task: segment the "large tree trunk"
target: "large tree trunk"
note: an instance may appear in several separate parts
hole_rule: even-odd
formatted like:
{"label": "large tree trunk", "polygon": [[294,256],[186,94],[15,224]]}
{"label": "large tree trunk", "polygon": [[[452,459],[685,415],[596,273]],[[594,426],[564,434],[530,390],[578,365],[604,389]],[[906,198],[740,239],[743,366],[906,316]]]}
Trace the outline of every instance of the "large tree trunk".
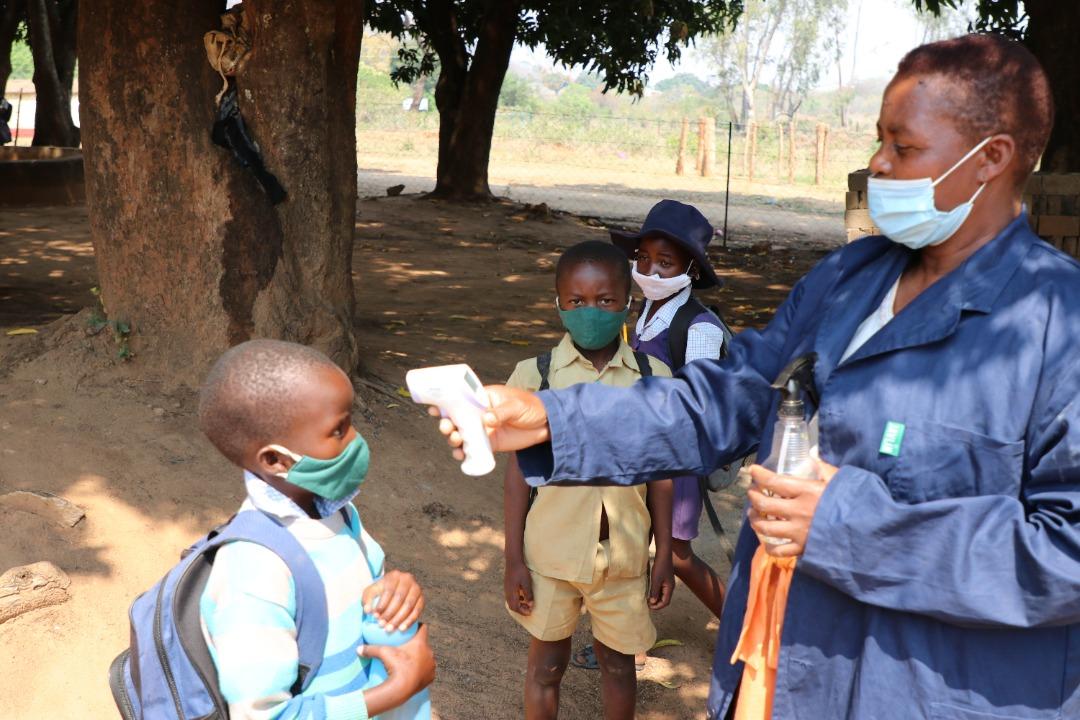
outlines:
{"label": "large tree trunk", "polygon": [[1080,172],[1080,66],[1077,62],[1076,39],[1080,34],[1080,10],[1075,2],[1062,2],[1058,0],[1025,0],[1025,8],[1029,18],[1025,42],[1042,64],[1049,78],[1056,107],[1056,121],[1041,166],[1041,170],[1055,172]]}
{"label": "large tree trunk", "polygon": [[471,64],[457,35],[449,9],[449,20],[441,24],[444,30],[432,39],[440,58],[441,70],[435,94],[440,117],[439,150],[436,187],[433,196],[456,200],[483,200],[492,197],[488,182],[488,164],[498,100],[513,46],[520,3],[508,0],[498,0],[489,4],[481,29]]}
{"label": "large tree trunk", "polygon": [[238,84],[241,110],[267,164],[289,193],[285,202],[273,207],[253,176],[210,139],[220,78],[206,63],[202,33],[219,27],[220,1],[204,0],[180,3],[99,0],[83,7],[79,26],[88,206],[103,301],[111,318],[129,321],[133,327],[132,348],[149,369],[163,371],[176,383],[197,384],[208,366],[227,347],[253,337],[272,337],[314,345],[347,370],[354,370],[359,356],[353,332],[354,303],[351,262],[356,196],[355,105],[363,6],[352,0],[281,0],[270,14],[249,7],[253,48]]}
{"label": "large tree trunk", "polygon": [[[26,6],[29,40],[34,62],[33,80],[36,93],[35,129],[33,142],[34,146],[60,146],[77,147],[80,142],[80,131],[72,119],[71,106],[71,83],[74,76],[75,47],[61,47],[64,41],[74,42],[75,37],[73,32],[65,34],[63,22],[55,4],[47,0],[27,0]],[[77,12],[77,6],[73,2],[71,12]]]}
{"label": "large tree trunk", "polygon": [[22,15],[22,6],[13,0],[4,3],[0,12],[0,98],[4,98],[4,91],[12,70],[10,57],[16,31]]}

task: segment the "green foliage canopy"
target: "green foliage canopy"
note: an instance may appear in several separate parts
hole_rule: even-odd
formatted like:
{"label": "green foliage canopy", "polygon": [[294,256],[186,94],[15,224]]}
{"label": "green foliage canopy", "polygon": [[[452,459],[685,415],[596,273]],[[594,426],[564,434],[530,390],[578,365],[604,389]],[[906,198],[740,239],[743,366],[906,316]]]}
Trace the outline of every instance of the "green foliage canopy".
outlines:
{"label": "green foliage canopy", "polygon": [[[733,26],[743,10],[743,0],[521,0],[514,33],[518,42],[532,49],[542,47],[551,58],[568,66],[579,66],[601,77],[604,89],[641,96],[651,68],[661,53],[672,62],[679,60],[683,50],[698,36],[722,32]],[[460,0],[454,3],[417,0],[372,0],[368,8],[368,23],[373,29],[386,32],[404,43],[398,52],[399,63],[392,73],[395,81],[411,83],[419,76],[433,73],[437,59],[431,37],[436,28],[445,27],[445,13],[453,12],[454,29],[467,49],[475,48],[489,3],[484,0]]]}
{"label": "green foliage canopy", "polygon": [[[978,15],[973,30],[997,32],[1016,39],[1022,39],[1027,20],[1027,16],[1022,0],[977,0],[975,8]],[[964,4],[964,0],[911,0],[918,11],[927,11],[936,16],[940,15],[945,8],[959,9]]]}

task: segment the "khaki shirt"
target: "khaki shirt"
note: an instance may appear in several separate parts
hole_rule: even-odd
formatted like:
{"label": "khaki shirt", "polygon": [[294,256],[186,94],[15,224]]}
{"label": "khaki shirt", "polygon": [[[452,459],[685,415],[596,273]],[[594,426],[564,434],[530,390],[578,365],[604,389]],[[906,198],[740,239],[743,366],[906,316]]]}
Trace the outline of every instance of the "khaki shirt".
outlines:
{"label": "khaki shirt", "polygon": [[[527,517],[524,536],[524,553],[526,565],[535,572],[553,578],[582,583],[592,582],[601,524],[602,509],[607,513],[610,542],[608,576],[624,578],[641,576],[647,569],[651,522],[646,502],[646,485],[628,487],[541,487]],[[599,372],[575,347],[569,335],[565,334],[558,346],[553,349],[548,377],[551,389],[561,389],[575,384],[597,382],[620,387],[629,386],[641,378],[632,348],[622,341],[612,360]],[[519,362],[507,382],[508,386],[534,391],[542,384],[535,359]],[[671,377],[670,369],[660,361],[650,356],[649,360],[654,376]],[[634,443],[647,440],[627,438],[626,452],[634,453]]]}

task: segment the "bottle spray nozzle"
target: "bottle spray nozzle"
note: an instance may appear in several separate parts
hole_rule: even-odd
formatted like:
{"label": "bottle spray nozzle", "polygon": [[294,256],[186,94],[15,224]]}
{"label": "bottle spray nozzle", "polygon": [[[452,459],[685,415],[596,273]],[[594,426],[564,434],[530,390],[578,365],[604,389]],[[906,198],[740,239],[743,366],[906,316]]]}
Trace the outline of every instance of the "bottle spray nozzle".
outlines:
{"label": "bottle spray nozzle", "polygon": [[803,392],[812,388],[814,383],[813,370],[817,357],[816,353],[811,352],[793,359],[784,368],[773,383],[772,387],[780,392],[782,398],[778,412],[781,416],[803,418],[805,411],[805,404],[803,398]]}

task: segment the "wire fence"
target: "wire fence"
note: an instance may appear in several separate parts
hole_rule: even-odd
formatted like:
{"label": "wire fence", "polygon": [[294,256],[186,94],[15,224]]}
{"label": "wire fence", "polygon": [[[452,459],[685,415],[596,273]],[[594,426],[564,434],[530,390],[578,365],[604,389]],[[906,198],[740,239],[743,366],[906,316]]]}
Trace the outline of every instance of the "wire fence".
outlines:
{"label": "wire fence", "polygon": [[[517,165],[548,165],[554,175],[573,175],[572,168],[688,178],[696,177],[726,179],[728,165],[733,180],[769,185],[816,186],[826,189],[844,189],[848,172],[865,167],[874,148],[875,137],[807,120],[735,124],[704,118],[673,120],[630,117],[560,114],[506,109],[497,113],[491,149],[491,162],[495,172]],[[437,160],[439,113],[408,111],[397,105],[360,105],[357,132],[361,163],[384,158],[404,158],[412,161]]]}

